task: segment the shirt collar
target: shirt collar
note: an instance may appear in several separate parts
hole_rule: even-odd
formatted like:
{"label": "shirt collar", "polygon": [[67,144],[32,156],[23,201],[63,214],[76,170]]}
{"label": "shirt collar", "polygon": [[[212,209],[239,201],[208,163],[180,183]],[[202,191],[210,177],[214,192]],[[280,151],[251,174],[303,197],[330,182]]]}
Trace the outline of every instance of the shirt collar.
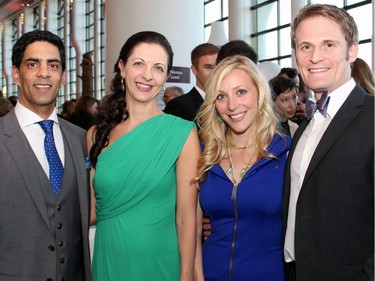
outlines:
{"label": "shirt collar", "polygon": [[196,85],[195,86],[196,90],[198,91],[201,96],[202,96],[203,100],[205,99],[205,94],[206,96],[205,92]]}
{"label": "shirt collar", "polygon": [[[20,124],[21,128],[24,128],[34,124],[37,122],[44,120],[38,115],[24,106],[19,102],[18,101],[15,107],[15,113]],[[56,108],[54,108],[54,110],[50,116],[48,118],[49,120],[53,120],[56,124],[59,124]]]}
{"label": "shirt collar", "polygon": [[334,117],[341,107],[356,85],[356,84],[353,78],[350,79],[350,80],[341,86],[330,93],[329,94],[330,99],[327,110],[328,115],[332,118]]}

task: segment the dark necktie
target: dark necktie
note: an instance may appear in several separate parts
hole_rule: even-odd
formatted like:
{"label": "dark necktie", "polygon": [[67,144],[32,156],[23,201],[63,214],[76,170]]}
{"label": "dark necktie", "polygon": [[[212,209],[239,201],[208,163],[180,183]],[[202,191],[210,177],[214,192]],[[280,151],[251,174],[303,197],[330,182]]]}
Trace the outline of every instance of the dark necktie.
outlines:
{"label": "dark necktie", "polygon": [[50,181],[56,195],[59,194],[62,182],[63,174],[63,166],[57,151],[54,140],[53,132],[53,128],[54,120],[42,120],[44,121],[37,122],[42,128],[45,133],[44,146],[45,151],[46,155],[49,165],[49,175]]}
{"label": "dark necktie", "polygon": [[320,98],[316,103],[310,100],[307,101],[305,111],[306,109],[306,116],[309,120],[313,117],[316,110],[319,110],[324,117],[326,118],[327,116],[327,108],[329,103],[329,99],[328,92],[323,92]]}

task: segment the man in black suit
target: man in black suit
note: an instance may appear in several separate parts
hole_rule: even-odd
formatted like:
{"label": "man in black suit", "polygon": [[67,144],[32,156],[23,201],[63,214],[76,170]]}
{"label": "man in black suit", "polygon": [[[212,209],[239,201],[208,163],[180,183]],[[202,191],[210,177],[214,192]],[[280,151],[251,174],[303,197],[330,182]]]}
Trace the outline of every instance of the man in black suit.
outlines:
{"label": "man in black suit", "polygon": [[[321,103],[319,110],[302,122],[294,137],[286,168],[283,204],[284,219],[286,272],[288,280],[307,281],[337,281],[374,280],[374,97],[364,92],[351,77],[351,64],[356,59],[358,51],[358,30],[353,18],[345,11],[333,5],[307,5],[299,12],[292,25],[292,44],[301,76],[307,87],[313,90],[316,100],[323,99],[328,91],[328,100]],[[328,104],[326,110],[323,104]]]}
{"label": "man in black suit", "polygon": [[193,121],[195,118],[198,110],[204,100],[205,95],[204,90],[204,86],[211,72],[216,65],[216,59],[219,49],[220,48],[210,43],[203,43],[194,48],[191,54],[191,60],[192,64],[191,69],[196,78],[196,85],[187,93],[170,101],[165,107],[164,112],[170,114],[180,117],[187,120]]}

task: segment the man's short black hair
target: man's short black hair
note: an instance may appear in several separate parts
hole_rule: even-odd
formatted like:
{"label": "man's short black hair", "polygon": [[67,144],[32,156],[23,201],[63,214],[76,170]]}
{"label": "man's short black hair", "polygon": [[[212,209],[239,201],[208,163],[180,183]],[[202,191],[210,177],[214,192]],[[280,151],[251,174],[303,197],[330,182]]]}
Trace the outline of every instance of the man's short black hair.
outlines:
{"label": "man's short black hair", "polygon": [[22,35],[17,41],[13,47],[12,54],[12,65],[19,69],[24,55],[25,49],[26,51],[27,46],[35,42],[42,41],[50,43],[57,47],[60,53],[61,64],[63,73],[65,71],[66,67],[65,49],[64,44],[60,37],[49,31],[41,30],[33,30],[35,31],[28,32]]}

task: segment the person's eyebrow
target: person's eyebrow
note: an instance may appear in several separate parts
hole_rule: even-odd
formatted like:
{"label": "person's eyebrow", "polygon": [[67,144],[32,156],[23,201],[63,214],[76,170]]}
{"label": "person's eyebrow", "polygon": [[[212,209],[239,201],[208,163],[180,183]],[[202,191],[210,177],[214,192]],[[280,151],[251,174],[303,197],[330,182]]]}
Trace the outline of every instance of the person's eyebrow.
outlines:
{"label": "person's eyebrow", "polygon": [[[32,57],[25,59],[24,62],[39,62],[43,61],[43,60],[39,58],[35,58]],[[60,64],[61,64],[61,61],[58,59],[47,59],[47,63],[51,63],[56,62]]]}

